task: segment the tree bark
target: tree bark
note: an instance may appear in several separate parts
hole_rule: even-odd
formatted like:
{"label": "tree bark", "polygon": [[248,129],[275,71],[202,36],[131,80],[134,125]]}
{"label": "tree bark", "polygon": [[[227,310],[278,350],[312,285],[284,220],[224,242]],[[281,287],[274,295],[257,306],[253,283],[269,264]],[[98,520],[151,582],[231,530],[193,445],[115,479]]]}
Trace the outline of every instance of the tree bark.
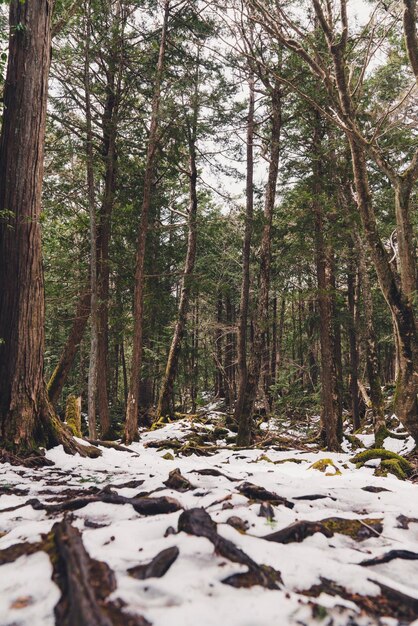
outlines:
{"label": "tree bark", "polygon": [[416,0],[403,0],[404,10],[403,17],[404,31],[407,50],[411,65],[416,78],[418,79],[418,48],[417,25],[417,15]]}
{"label": "tree bark", "polygon": [[85,53],[84,76],[85,100],[86,130],[86,167],[87,191],[90,225],[90,280],[91,310],[90,318],[91,322],[91,336],[88,381],[88,417],[89,439],[97,439],[96,420],[96,404],[98,369],[98,341],[99,329],[98,306],[97,261],[97,233],[94,164],[93,139],[90,84],[90,50],[91,28],[91,6],[89,0],[86,5],[85,28]]}
{"label": "tree bark", "polygon": [[163,77],[170,4],[170,0],[165,0],[164,7],[164,14],[152,105],[150,130],[149,134],[141,213],[137,245],[135,280],[134,297],[134,328],[133,347],[124,436],[124,442],[129,444],[138,437],[138,420],[139,388],[142,362],[143,328],[144,268],[146,241],[148,226],[148,217],[151,203],[153,178],[158,137],[160,101],[161,95],[161,85]]}
{"label": "tree bark", "polygon": [[249,100],[247,122],[246,151],[246,208],[242,256],[242,275],[239,318],[237,341],[238,358],[237,362],[238,384],[238,392],[234,415],[235,421],[239,422],[244,409],[243,405],[246,385],[247,385],[247,333],[249,306],[250,276],[250,265],[251,243],[253,231],[254,196],[254,129],[255,125],[254,118],[255,97],[254,88],[254,74],[251,69],[248,82],[249,90]]}
{"label": "tree bark", "polygon": [[108,392],[109,378],[109,342],[108,338],[109,280],[109,249],[111,234],[111,221],[115,201],[117,166],[117,146],[118,120],[122,86],[122,78],[124,47],[124,30],[126,18],[119,0],[113,9],[111,1],[107,9],[109,13],[112,36],[110,43],[111,51],[106,74],[106,98],[102,120],[103,135],[102,140],[102,157],[105,167],[103,196],[99,214],[97,233],[97,275],[98,297],[98,370],[100,374],[97,381],[97,407],[100,420],[101,434],[101,439],[107,439],[111,429]]}
{"label": "tree bark", "polygon": [[11,1],[9,16],[10,33],[8,64],[5,85],[3,119],[0,142],[0,334],[0,429],[2,446],[22,455],[28,454],[39,446],[51,446],[62,443],[66,452],[74,452],[78,449],[74,441],[64,430],[50,405],[43,377],[44,357],[44,283],[43,279],[40,220],[46,111],[50,59],[52,2],[44,0]]}
{"label": "tree bark", "polygon": [[351,244],[350,251],[350,257],[348,261],[347,284],[347,294],[349,318],[348,319],[348,334],[349,344],[350,366],[350,377],[349,382],[353,427],[356,431],[360,426],[359,398],[358,385],[358,365],[359,359],[357,341],[356,314],[356,272],[355,261],[353,251],[353,244]]}

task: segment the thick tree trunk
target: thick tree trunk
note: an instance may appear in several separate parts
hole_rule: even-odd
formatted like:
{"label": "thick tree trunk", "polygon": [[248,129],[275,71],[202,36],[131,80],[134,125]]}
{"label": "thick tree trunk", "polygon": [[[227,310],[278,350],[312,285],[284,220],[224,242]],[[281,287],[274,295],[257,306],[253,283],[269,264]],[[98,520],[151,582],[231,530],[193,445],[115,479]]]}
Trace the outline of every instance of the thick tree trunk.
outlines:
{"label": "thick tree trunk", "polygon": [[124,436],[124,442],[129,444],[138,437],[138,420],[139,390],[142,361],[143,333],[143,321],[144,271],[146,240],[148,228],[148,219],[151,203],[153,179],[158,136],[160,100],[161,94],[161,86],[164,69],[170,0],[165,0],[164,7],[164,14],[152,105],[151,120],[148,144],[141,213],[137,246],[134,295],[134,326],[133,347]]}
{"label": "thick tree trunk", "polygon": [[254,339],[248,366],[246,385],[244,389],[240,388],[235,415],[238,422],[238,432],[237,441],[238,445],[249,445],[251,438],[251,430],[254,407],[259,383],[263,352],[263,348],[266,344],[266,335],[268,327],[268,314],[271,256],[271,237],[272,221],[275,201],[280,151],[281,111],[281,94],[279,84],[275,83],[271,95],[271,121],[272,125],[271,132],[268,179],[266,189],[264,211],[264,223],[260,251],[260,267],[259,294],[257,308],[257,315],[254,321]]}
{"label": "thick tree trunk", "polygon": [[44,288],[42,264],[40,220],[46,110],[50,60],[52,3],[47,0],[12,0],[10,7],[10,31],[8,63],[4,94],[3,121],[0,142],[0,333],[0,421],[1,445],[20,454],[26,454],[40,446],[50,446],[62,443],[68,452],[76,451],[77,445],[64,430],[50,405],[43,377],[44,355]]}
{"label": "thick tree trunk", "polygon": [[90,287],[82,293],[78,302],[72,326],[66,342],[61,353],[60,359],[51,376],[47,386],[50,401],[55,406],[59,399],[66,381],[71,370],[78,349],[83,337],[88,321],[90,313]]}

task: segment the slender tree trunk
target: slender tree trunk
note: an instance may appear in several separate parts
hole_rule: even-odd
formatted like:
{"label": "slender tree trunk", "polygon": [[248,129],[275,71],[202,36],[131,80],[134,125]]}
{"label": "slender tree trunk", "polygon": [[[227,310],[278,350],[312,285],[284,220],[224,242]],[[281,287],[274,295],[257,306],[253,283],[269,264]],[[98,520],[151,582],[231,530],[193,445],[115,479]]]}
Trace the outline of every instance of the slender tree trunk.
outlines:
{"label": "slender tree trunk", "polygon": [[42,263],[40,220],[45,128],[49,69],[50,65],[52,3],[47,0],[11,0],[9,15],[10,34],[8,62],[4,93],[3,121],[0,140],[0,343],[0,437],[2,446],[22,455],[27,454],[41,446],[50,446],[62,443],[68,453],[78,449],[74,441],[64,430],[50,405],[43,376],[44,358],[44,287]]}
{"label": "slender tree trunk", "polygon": [[324,217],[322,207],[323,198],[322,181],[324,175],[322,165],[323,156],[322,149],[322,132],[319,115],[315,114],[316,120],[313,144],[314,162],[313,203],[312,201],[315,226],[316,268],[318,292],[318,307],[320,319],[321,378],[321,387],[322,403],[321,418],[322,434],[329,450],[339,450],[338,428],[339,412],[338,390],[334,340],[334,319],[331,293],[332,289],[332,271],[331,252],[325,240]]}
{"label": "slender tree trunk", "polygon": [[266,344],[266,335],[268,328],[268,314],[271,256],[271,237],[272,221],[275,201],[280,151],[281,111],[281,94],[279,84],[275,83],[271,95],[271,132],[268,179],[266,189],[264,211],[264,223],[260,251],[260,270],[259,293],[257,309],[257,316],[254,322],[254,339],[248,367],[246,384],[244,389],[240,389],[235,416],[238,421],[238,432],[237,441],[238,445],[249,445],[251,438],[251,430],[253,413],[260,377],[263,349]]}
{"label": "slender tree trunk", "polygon": [[110,22],[110,27],[113,31],[110,56],[106,76],[106,100],[102,120],[103,135],[102,142],[102,156],[105,168],[103,197],[99,213],[97,245],[98,327],[98,370],[99,374],[97,382],[97,405],[102,439],[108,438],[111,427],[109,408],[108,388],[109,382],[109,365],[108,361],[109,343],[108,314],[109,306],[109,249],[111,234],[111,221],[115,201],[117,166],[117,156],[116,145],[118,129],[118,117],[121,94],[124,47],[124,31],[126,19],[120,0],[113,9],[111,1],[108,7]]}
{"label": "slender tree trunk", "polygon": [[156,73],[148,144],[141,213],[137,246],[134,295],[134,327],[133,348],[126,416],[125,430],[123,440],[128,444],[138,438],[138,416],[139,394],[142,360],[143,334],[143,323],[144,269],[146,240],[148,227],[148,219],[151,202],[156,153],[158,137],[159,115],[161,92],[161,85],[163,77],[170,4],[170,0],[165,0],[164,7],[164,14],[157,67]]}
{"label": "slender tree trunk", "polygon": [[57,404],[68,376],[71,370],[78,349],[86,329],[90,313],[90,287],[82,293],[78,302],[72,326],[66,342],[62,350],[59,361],[52,374],[48,383],[47,388],[50,400],[53,405]]}
{"label": "slender tree trunk", "polygon": [[249,306],[250,276],[250,264],[251,244],[253,229],[254,197],[254,129],[255,125],[254,118],[255,95],[254,90],[254,73],[250,70],[249,83],[249,100],[247,121],[246,154],[246,208],[242,256],[242,275],[239,319],[237,340],[238,358],[237,364],[238,376],[238,395],[235,408],[234,417],[235,421],[239,421],[243,411],[243,404],[247,379],[247,333]]}
{"label": "slender tree trunk", "polygon": [[98,341],[99,329],[98,306],[97,265],[97,234],[94,165],[93,138],[91,104],[90,81],[90,49],[91,27],[91,10],[90,1],[86,5],[85,29],[86,29],[85,51],[84,84],[85,92],[86,134],[86,161],[87,189],[90,224],[90,282],[91,304],[91,338],[88,383],[88,417],[89,439],[97,439],[96,418],[96,407],[98,364]]}
{"label": "slender tree trunk", "polygon": [[350,257],[348,262],[347,283],[348,313],[349,311],[348,328],[349,349],[350,357],[350,377],[349,384],[351,405],[353,425],[353,429],[357,430],[360,426],[359,398],[358,385],[358,354],[356,321],[356,302],[355,298],[356,290],[355,280],[356,274],[356,266],[352,246],[351,244],[350,253]]}
{"label": "slender tree trunk", "polygon": [[161,387],[157,410],[157,418],[162,419],[170,414],[170,401],[173,395],[175,378],[176,377],[181,346],[185,332],[188,314],[192,280],[196,256],[197,234],[197,209],[198,205],[197,194],[196,144],[198,105],[196,91],[194,107],[194,117],[189,131],[189,192],[190,196],[188,216],[188,236],[187,251],[178,310],[177,320],[169,352],[166,368]]}
{"label": "slender tree trunk", "polygon": [[384,403],[379,372],[379,364],[377,350],[377,340],[373,320],[373,307],[371,287],[368,271],[366,253],[362,239],[356,225],[352,226],[352,235],[356,253],[361,289],[363,300],[363,309],[365,329],[366,359],[366,369],[370,392],[370,400],[376,441],[382,444],[381,437],[386,433],[386,427],[384,413]]}

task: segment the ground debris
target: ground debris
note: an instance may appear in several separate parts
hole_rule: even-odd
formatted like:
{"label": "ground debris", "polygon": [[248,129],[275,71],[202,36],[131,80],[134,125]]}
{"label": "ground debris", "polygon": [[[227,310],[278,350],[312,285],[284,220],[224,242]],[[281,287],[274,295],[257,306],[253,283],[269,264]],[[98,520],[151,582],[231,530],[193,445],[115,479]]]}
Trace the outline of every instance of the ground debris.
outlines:
{"label": "ground debris", "polygon": [[176,468],[169,473],[168,480],[164,481],[164,485],[169,488],[177,491],[182,492],[195,489],[195,487],[188,479],[183,476],[178,468]]}
{"label": "ground debris", "polygon": [[108,600],[108,595],[116,589],[115,575],[106,563],[92,559],[85,549],[80,532],[65,519],[53,525],[51,533],[51,540],[49,551],[54,569],[53,578],[61,590],[62,596],[55,608],[56,626],[79,626],[83,625],[94,626],[149,626],[149,622],[141,616],[136,616],[125,613],[117,603]]}
{"label": "ground debris", "polygon": [[288,508],[292,509],[294,507],[294,503],[291,502],[285,498],[273,492],[269,491],[262,487],[249,482],[245,482],[238,486],[238,491],[247,498],[251,500],[259,501],[268,502],[273,505],[283,505]]}
{"label": "ground debris", "polygon": [[236,574],[223,580],[222,582],[236,587],[247,587],[255,585],[259,585],[271,589],[277,589],[282,582],[280,573],[272,568],[258,564],[232,542],[224,538],[218,534],[216,524],[205,510],[201,508],[195,508],[187,511],[183,511],[179,518],[178,527],[178,532],[183,531],[189,534],[206,538],[214,545],[216,552],[225,558],[248,567],[248,572],[244,574]]}
{"label": "ground debris", "polygon": [[307,537],[319,532],[329,538],[333,536],[333,531],[320,522],[302,521],[298,521],[280,530],[262,537],[264,540],[285,544],[296,542],[302,542]]}
{"label": "ground debris", "polygon": [[134,578],[141,580],[153,577],[161,578],[176,560],[179,554],[179,549],[175,546],[160,551],[148,564],[141,564],[128,569],[128,573]]}
{"label": "ground debris", "polygon": [[414,560],[418,560],[418,553],[407,550],[401,550],[395,549],[388,552],[379,557],[364,560],[360,562],[360,565],[365,566],[372,566],[386,563],[396,559]]}

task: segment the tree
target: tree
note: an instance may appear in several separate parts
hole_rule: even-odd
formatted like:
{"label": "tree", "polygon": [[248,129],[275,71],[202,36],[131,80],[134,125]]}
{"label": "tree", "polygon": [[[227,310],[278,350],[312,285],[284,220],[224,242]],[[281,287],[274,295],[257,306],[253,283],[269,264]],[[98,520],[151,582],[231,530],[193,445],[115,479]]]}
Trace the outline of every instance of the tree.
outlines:
{"label": "tree", "polygon": [[163,21],[156,73],[151,115],[143,193],[137,248],[135,278],[134,301],[134,326],[133,349],[124,436],[124,442],[130,443],[137,438],[139,395],[139,389],[141,372],[143,341],[143,319],[144,269],[146,238],[148,227],[148,217],[151,204],[153,179],[158,137],[160,100],[161,96],[161,85],[163,77],[170,6],[170,0],[165,0]]}
{"label": "tree", "polygon": [[0,421],[2,445],[21,455],[27,455],[42,446],[50,446],[62,443],[67,451],[74,452],[78,447],[64,430],[50,405],[43,376],[44,354],[44,288],[42,262],[40,221],[46,110],[50,61],[52,3],[48,0],[28,0],[24,3],[14,0],[10,3],[9,24],[9,54],[4,95],[3,121],[0,142],[0,290],[2,294],[0,306]]}

